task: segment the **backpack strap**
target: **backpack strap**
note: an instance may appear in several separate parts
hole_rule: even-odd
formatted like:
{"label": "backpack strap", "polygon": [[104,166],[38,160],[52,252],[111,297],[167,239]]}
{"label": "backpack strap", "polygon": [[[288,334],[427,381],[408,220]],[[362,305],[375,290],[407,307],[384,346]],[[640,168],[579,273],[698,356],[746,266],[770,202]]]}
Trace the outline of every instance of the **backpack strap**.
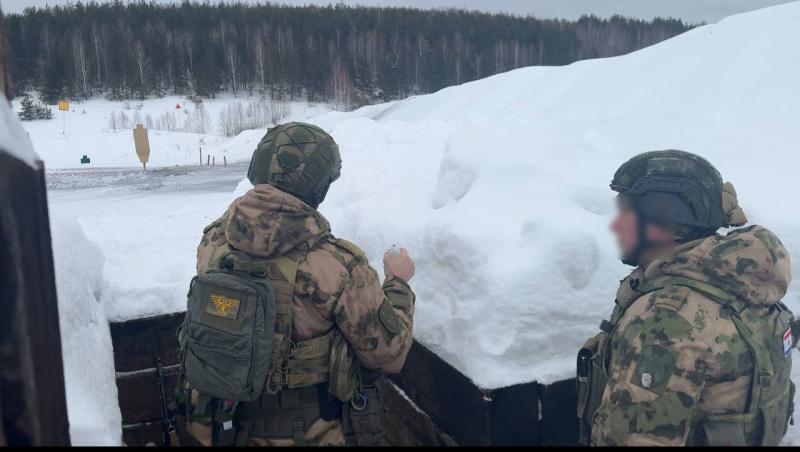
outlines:
{"label": "backpack strap", "polygon": [[[749,390],[748,404],[745,413],[717,414],[704,414],[699,423],[705,434],[707,445],[777,445],[782,436],[770,430],[770,434],[763,433],[751,441],[746,438],[756,431],[762,415],[774,414],[774,399],[782,399],[788,397],[783,395],[784,389],[775,387],[781,377],[774,361],[776,355],[769,350],[769,340],[778,340],[772,337],[775,332],[768,328],[774,320],[771,316],[766,319],[760,314],[745,312],[749,305],[738,296],[705,282],[679,276],[662,276],[646,283],[646,291],[655,291],[671,286],[683,286],[693,289],[728,309],[731,314],[730,318],[741,338],[749,349],[753,360],[754,371]],[[777,311],[786,311],[779,307]],[[773,422],[771,418],[764,422]]]}
{"label": "backpack strap", "polygon": [[643,293],[651,292],[671,286],[683,286],[693,289],[718,303],[732,308],[737,314],[742,312],[748,306],[745,302],[735,295],[712,285],[708,283],[681,276],[676,276],[669,275],[656,278],[650,281],[646,281],[642,289]]}

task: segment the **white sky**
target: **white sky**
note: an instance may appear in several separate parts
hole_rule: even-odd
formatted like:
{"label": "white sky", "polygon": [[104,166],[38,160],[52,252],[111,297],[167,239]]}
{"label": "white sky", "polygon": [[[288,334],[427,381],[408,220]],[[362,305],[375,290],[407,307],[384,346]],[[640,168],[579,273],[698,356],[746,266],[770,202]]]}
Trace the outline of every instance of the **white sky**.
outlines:
{"label": "white sky", "polygon": [[[680,18],[690,22],[715,22],[724,17],[734,14],[783,3],[788,3],[793,0],[338,0],[277,0],[276,3],[299,5],[311,3],[318,4],[341,3],[351,5],[360,4],[374,6],[408,6],[422,8],[456,7],[495,12],[504,12],[523,15],[532,14],[538,17],[553,17],[574,19],[584,14],[593,14],[604,17],[617,14],[648,19],[659,16]],[[0,6],[7,12],[18,12],[28,6],[39,6],[61,4],[66,4],[70,0],[0,0]],[[170,0],[156,0],[165,3]]]}

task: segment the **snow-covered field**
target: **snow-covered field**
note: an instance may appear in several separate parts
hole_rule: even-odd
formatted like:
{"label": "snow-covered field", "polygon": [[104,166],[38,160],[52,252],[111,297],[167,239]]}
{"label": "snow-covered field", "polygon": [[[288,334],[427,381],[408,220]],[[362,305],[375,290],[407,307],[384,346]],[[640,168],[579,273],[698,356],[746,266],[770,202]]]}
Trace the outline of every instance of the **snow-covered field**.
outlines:
{"label": "snow-covered field", "polygon": [[[740,202],[752,222],[766,225],[780,236],[796,261],[800,255],[800,211],[795,207],[800,189],[798,146],[800,142],[800,46],[800,3],[791,3],[729,18],[627,56],[579,62],[569,66],[525,68],[427,95],[347,113],[314,111],[297,106],[292,111],[329,130],[342,148],[344,172],[320,210],[332,221],[334,233],[362,245],[377,268],[384,249],[396,243],[409,247],[419,266],[412,284],[418,295],[414,336],[483,387],[492,388],[533,380],[548,382],[572,376],[575,351],[610,312],[617,282],[629,270],[619,262],[607,225],[613,212],[613,194],[607,187],[615,169],[632,155],[646,150],[676,148],[696,152],[710,159],[739,191]],[[50,205],[55,214],[76,219],[89,239],[97,243],[105,258],[100,298],[108,318],[117,320],[181,309],[185,289],[194,270],[194,252],[202,227],[220,214],[233,196],[233,186],[244,177],[245,166],[136,175],[132,170],[68,171],[84,153],[93,158],[92,166],[137,167],[130,132],[107,132],[99,110],[114,107],[104,101],[87,101],[83,107],[94,119],[67,125],[67,138],[60,137],[62,118],[25,125],[47,167],[63,169],[51,175]],[[196,159],[199,136],[168,132],[152,140],[152,167],[191,164]],[[247,157],[265,130],[258,130],[230,139],[212,135],[204,137],[204,149],[233,161]],[[796,266],[786,303],[800,314],[800,266]],[[166,108],[176,100],[146,101],[143,108]],[[785,443],[800,444],[800,428],[793,428]]]}
{"label": "snow-covered field", "polygon": [[[71,103],[69,112],[62,112],[53,107],[54,119],[25,122],[35,148],[45,162],[48,169],[85,167],[141,167],[135,152],[131,128],[138,122],[144,124],[148,115],[155,125],[164,114],[174,115],[178,127],[182,126],[198,107],[187,99],[177,96],[168,96],[160,99],[148,99],[143,101],[113,102],[101,98]],[[263,135],[263,131],[246,131],[233,138],[224,137],[220,129],[219,120],[225,107],[235,103],[261,102],[259,97],[235,97],[223,95],[216,99],[207,99],[202,102],[202,107],[206,112],[208,119],[208,133],[189,133],[150,129],[149,140],[151,151],[148,167],[184,165],[199,165],[201,148],[204,164],[210,154],[221,165],[225,156],[229,161],[248,159],[252,150]],[[289,115],[286,120],[303,119],[326,112],[331,108],[325,104],[309,104],[305,102],[288,102]],[[117,129],[111,129],[110,119],[112,115],[117,118]],[[80,165],[83,154],[91,159],[90,165]],[[128,118],[128,129],[120,125],[122,114]],[[19,110],[19,98],[14,103]]]}

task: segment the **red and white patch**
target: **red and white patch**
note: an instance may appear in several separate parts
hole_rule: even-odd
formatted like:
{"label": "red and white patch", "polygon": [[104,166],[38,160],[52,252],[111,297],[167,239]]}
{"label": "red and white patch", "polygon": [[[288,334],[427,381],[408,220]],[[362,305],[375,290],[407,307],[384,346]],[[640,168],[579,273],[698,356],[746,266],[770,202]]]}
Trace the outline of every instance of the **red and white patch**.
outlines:
{"label": "red and white patch", "polygon": [[784,351],[785,357],[789,357],[791,353],[793,346],[793,340],[791,332],[791,328],[784,333],[783,337],[783,341]]}

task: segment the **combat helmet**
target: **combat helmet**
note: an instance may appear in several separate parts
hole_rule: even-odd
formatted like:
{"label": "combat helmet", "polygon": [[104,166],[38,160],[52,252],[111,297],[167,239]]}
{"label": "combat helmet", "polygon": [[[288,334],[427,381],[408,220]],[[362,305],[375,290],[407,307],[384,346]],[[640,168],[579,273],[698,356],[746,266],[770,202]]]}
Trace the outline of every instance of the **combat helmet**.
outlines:
{"label": "combat helmet", "polygon": [[270,184],[298,198],[315,209],[323,201],[332,182],[340,177],[341,159],[338,147],[332,137],[320,128],[313,125],[299,122],[289,122],[270,129],[260,142],[254,152],[248,172],[248,178],[253,185]]}
{"label": "combat helmet", "polygon": [[687,241],[712,235],[721,227],[742,225],[748,220],[739,206],[735,190],[732,184],[724,181],[717,169],[705,159],[695,154],[678,150],[662,150],[642,153],[625,162],[616,172],[610,186],[640,217],[640,247],[647,246],[644,242],[643,225],[648,222],[675,229],[678,241]]}

